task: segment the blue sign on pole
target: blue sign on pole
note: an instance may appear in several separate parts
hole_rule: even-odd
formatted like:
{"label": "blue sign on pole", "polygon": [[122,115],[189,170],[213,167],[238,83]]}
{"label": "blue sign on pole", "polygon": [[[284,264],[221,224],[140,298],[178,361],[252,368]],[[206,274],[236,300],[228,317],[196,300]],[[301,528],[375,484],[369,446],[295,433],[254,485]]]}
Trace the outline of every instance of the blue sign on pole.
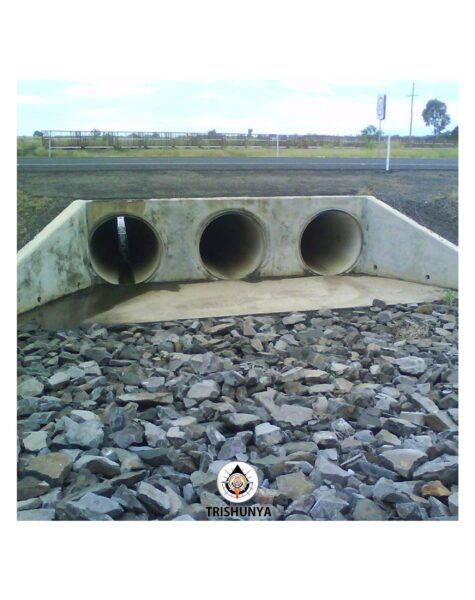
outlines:
{"label": "blue sign on pole", "polygon": [[386,94],[382,94],[378,96],[377,103],[377,117],[380,121],[385,119],[386,113]]}

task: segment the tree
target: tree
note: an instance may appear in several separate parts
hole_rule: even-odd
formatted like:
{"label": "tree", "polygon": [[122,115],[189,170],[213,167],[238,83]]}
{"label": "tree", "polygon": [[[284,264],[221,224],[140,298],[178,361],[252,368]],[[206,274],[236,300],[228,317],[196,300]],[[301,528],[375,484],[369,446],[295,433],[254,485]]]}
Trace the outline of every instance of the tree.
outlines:
{"label": "tree", "polygon": [[375,137],[377,136],[379,132],[378,128],[373,125],[369,125],[361,131],[361,135],[364,137]]}
{"label": "tree", "polygon": [[43,132],[38,130],[36,130],[33,135],[35,137],[43,137]]}
{"label": "tree", "polygon": [[448,113],[446,104],[436,99],[428,101],[425,108],[422,113],[422,116],[426,125],[433,128],[434,138],[445,129],[450,123],[451,119]]}

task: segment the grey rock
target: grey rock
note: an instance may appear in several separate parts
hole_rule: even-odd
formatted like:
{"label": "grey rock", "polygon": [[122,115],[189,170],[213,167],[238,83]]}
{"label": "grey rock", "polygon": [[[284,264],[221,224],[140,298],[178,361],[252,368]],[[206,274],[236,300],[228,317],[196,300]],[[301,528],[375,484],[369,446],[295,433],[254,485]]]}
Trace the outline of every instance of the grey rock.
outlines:
{"label": "grey rock", "polygon": [[427,368],[427,364],[424,359],[418,357],[408,356],[396,360],[395,363],[398,367],[401,373],[409,375],[420,375],[425,372]]}
{"label": "grey rock", "polygon": [[451,514],[455,516],[458,516],[459,505],[458,492],[456,492],[450,495],[448,499],[448,506]]}
{"label": "grey rock", "polygon": [[25,469],[25,473],[40,478],[38,479],[46,481],[52,485],[62,485],[71,470],[72,462],[68,456],[59,452],[55,452],[37,456],[31,459],[28,463]]}
{"label": "grey rock", "polygon": [[120,448],[125,449],[135,444],[141,444],[143,440],[143,431],[141,426],[137,423],[131,423],[123,429],[114,433],[110,434],[110,438],[114,440],[114,441]]}
{"label": "grey rock", "polygon": [[312,409],[302,406],[296,405],[284,404],[280,406],[271,407],[270,412],[272,418],[276,423],[289,424],[295,427],[303,425],[314,418],[313,411]]}
{"label": "grey rock", "polygon": [[43,449],[48,447],[48,435],[46,431],[40,431],[36,432],[31,433],[23,439],[23,444],[26,450],[30,452],[37,452]]}
{"label": "grey rock", "polygon": [[311,494],[315,487],[312,481],[301,472],[297,472],[279,476],[276,480],[277,488],[279,491],[295,501],[300,498]]}
{"label": "grey rock", "polygon": [[56,373],[47,380],[48,386],[52,391],[56,391],[61,389],[67,386],[71,379],[71,375],[67,372],[62,371]]}
{"label": "grey rock", "polygon": [[55,509],[33,509],[31,510],[25,510],[18,512],[17,517],[17,521],[51,521],[55,519]]}
{"label": "grey rock", "polygon": [[283,435],[281,429],[267,422],[259,424],[255,427],[254,434],[256,446],[261,449],[281,443],[283,439]]}
{"label": "grey rock", "polygon": [[88,491],[83,497],[76,501],[69,500],[65,502],[64,507],[66,513],[69,518],[75,520],[101,520],[107,517],[110,519],[118,518],[124,511],[121,505],[113,499],[102,496]]}
{"label": "grey rock", "polygon": [[324,457],[319,454],[317,457],[315,464],[315,467],[319,472],[324,480],[330,481],[332,483],[337,484],[344,486],[347,484],[349,476],[348,472],[341,468],[333,462]]}
{"label": "grey rock", "polygon": [[223,416],[223,420],[230,428],[235,430],[239,430],[243,429],[247,427],[252,427],[262,422],[262,419],[258,416],[254,414],[240,413],[230,413]]}
{"label": "grey rock", "polygon": [[309,514],[315,520],[345,520],[344,513],[347,512],[350,506],[349,502],[338,496],[334,490],[320,491],[314,494],[316,497],[316,501]]}
{"label": "grey rock", "polygon": [[141,482],[137,488],[137,498],[154,514],[161,516],[166,515],[169,511],[171,506],[169,498],[165,492],[160,490],[146,482]]}
{"label": "grey rock", "polygon": [[32,476],[27,476],[17,482],[17,499],[21,501],[36,497],[41,496],[47,493],[50,489],[50,485],[47,481],[38,479]]}
{"label": "grey rock", "polygon": [[356,501],[355,507],[353,511],[353,520],[358,521],[380,521],[388,519],[388,514],[372,500],[365,498],[361,498]]}
{"label": "grey rock", "polygon": [[218,384],[213,380],[208,379],[194,384],[189,388],[187,396],[188,398],[197,402],[201,402],[208,399],[215,399],[219,397],[221,392]]}
{"label": "grey rock", "polygon": [[408,479],[414,469],[427,459],[427,455],[419,450],[413,449],[395,449],[393,450],[389,450],[381,453],[381,458],[384,464],[401,475],[401,476]]}
{"label": "grey rock", "polygon": [[84,468],[92,473],[104,476],[105,477],[113,477],[120,474],[121,470],[119,465],[106,457],[90,456],[85,455],[81,457],[74,463],[73,468],[74,471],[78,471]]}
{"label": "grey rock", "polygon": [[22,397],[34,396],[40,396],[43,392],[44,386],[37,378],[29,376],[20,376],[18,380],[17,391],[18,395]]}
{"label": "grey rock", "polygon": [[443,456],[426,462],[414,471],[413,476],[416,479],[421,479],[425,481],[439,480],[446,485],[451,485],[458,482],[458,457],[445,455]]}
{"label": "grey rock", "polygon": [[103,442],[104,436],[103,425],[100,421],[92,420],[86,421],[82,423],[77,423],[70,418],[64,417],[63,421],[66,429],[64,435],[67,442],[74,446],[87,449],[92,448],[99,448]]}

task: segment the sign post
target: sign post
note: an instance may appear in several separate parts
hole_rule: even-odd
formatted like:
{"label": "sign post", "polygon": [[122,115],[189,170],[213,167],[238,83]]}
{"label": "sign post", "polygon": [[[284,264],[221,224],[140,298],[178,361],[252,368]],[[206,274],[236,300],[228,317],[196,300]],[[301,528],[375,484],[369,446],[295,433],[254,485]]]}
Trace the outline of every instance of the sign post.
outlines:
{"label": "sign post", "polygon": [[388,135],[387,140],[387,147],[386,166],[386,171],[389,171],[390,157],[390,153],[391,137],[392,136]]}
{"label": "sign post", "polygon": [[379,121],[379,128],[381,132],[381,121],[385,119],[386,113],[386,94],[381,94],[378,96],[377,103],[377,117]]}

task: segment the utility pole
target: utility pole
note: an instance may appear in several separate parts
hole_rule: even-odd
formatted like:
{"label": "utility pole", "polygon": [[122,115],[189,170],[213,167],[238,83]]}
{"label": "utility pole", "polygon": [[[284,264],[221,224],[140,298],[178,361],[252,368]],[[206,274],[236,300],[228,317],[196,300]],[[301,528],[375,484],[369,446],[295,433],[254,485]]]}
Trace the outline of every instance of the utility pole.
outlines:
{"label": "utility pole", "polygon": [[412,135],[413,115],[413,111],[414,97],[419,95],[414,93],[415,85],[413,81],[412,88],[412,93],[406,97],[411,97],[411,103],[410,120],[410,124],[409,137],[411,141]]}

